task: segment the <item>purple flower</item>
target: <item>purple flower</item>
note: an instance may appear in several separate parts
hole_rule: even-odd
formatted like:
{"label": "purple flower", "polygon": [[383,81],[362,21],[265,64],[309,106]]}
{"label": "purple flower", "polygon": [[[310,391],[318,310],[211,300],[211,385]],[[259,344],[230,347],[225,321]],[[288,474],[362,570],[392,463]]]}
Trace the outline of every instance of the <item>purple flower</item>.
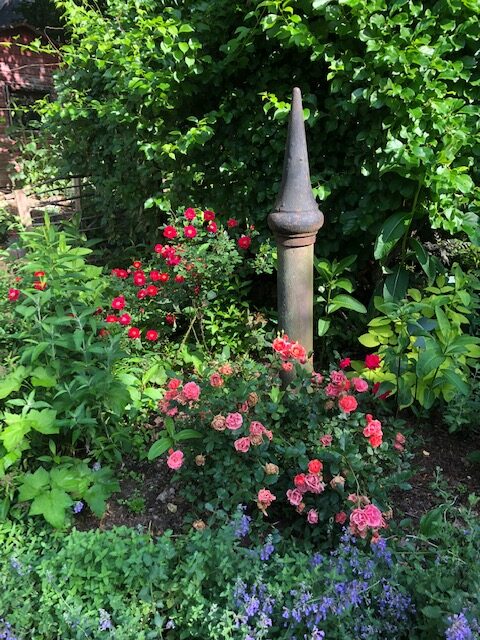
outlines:
{"label": "purple flower", "polygon": [[445,640],[475,640],[476,637],[463,611],[448,618],[448,623],[450,626],[446,629]]}
{"label": "purple flower", "polygon": [[101,465],[100,462],[96,461],[92,466],[92,470],[95,471],[99,471],[101,469]]}
{"label": "purple flower", "polygon": [[99,610],[99,617],[100,615],[99,624],[99,630],[104,631],[112,629],[112,623],[110,615],[107,611],[101,608]]}
{"label": "purple flower", "polygon": [[84,508],[84,504],[82,501],[78,501],[74,503],[73,508],[73,512],[76,514],[80,513],[83,509]]}
{"label": "purple flower", "polygon": [[8,622],[1,618],[0,619],[0,640],[18,640],[16,636],[14,634],[11,626]]}
{"label": "purple flower", "polygon": [[273,553],[275,551],[275,547],[271,541],[268,541],[262,548],[260,552],[260,557],[261,561],[268,561],[270,557]]}
{"label": "purple flower", "polygon": [[237,539],[241,539],[245,537],[249,534],[250,530],[251,517],[243,513],[246,509],[245,505],[238,505],[238,515],[231,524],[234,526],[234,537]]}

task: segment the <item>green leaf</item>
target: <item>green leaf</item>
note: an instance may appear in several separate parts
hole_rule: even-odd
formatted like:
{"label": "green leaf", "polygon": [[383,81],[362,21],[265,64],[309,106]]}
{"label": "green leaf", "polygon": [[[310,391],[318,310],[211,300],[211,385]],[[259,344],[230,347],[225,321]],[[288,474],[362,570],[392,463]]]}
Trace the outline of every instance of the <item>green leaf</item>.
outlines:
{"label": "green leaf", "polygon": [[358,339],[360,343],[364,346],[368,348],[372,348],[377,346],[381,343],[380,342],[372,333],[366,333],[361,335]]}
{"label": "green leaf", "polygon": [[410,238],[410,244],[414,251],[417,259],[421,267],[428,277],[430,281],[434,280],[436,273],[435,263],[422,244],[415,238]]}
{"label": "green leaf", "polygon": [[450,369],[442,370],[442,377],[450,384],[455,387],[458,392],[464,395],[468,395],[470,392],[470,387],[460,375],[454,371]]}
{"label": "green leaf", "polygon": [[175,437],[175,441],[181,441],[191,439],[195,439],[202,438],[203,434],[193,429],[184,429],[177,433]]}
{"label": "green leaf", "polygon": [[367,310],[364,305],[357,300],[351,296],[347,294],[339,294],[334,297],[328,307],[328,313],[332,313],[336,311],[341,308],[348,309],[360,313],[367,313]]}
{"label": "green leaf", "polygon": [[7,452],[11,452],[21,444],[24,437],[31,429],[31,423],[28,417],[16,414],[4,413],[4,421],[8,426],[0,432],[0,440],[2,441]]}
{"label": "green leaf", "polygon": [[59,428],[56,424],[56,419],[57,411],[50,409],[44,409],[40,411],[33,409],[32,408],[27,415],[33,429],[45,435],[51,434],[55,434],[59,432]]}
{"label": "green leaf", "polygon": [[383,298],[388,302],[404,298],[408,286],[409,276],[407,270],[398,265],[393,269],[392,273],[387,276],[383,289]]}
{"label": "green leaf", "polygon": [[320,318],[318,321],[318,336],[321,337],[325,335],[328,331],[330,326],[330,320]]}
{"label": "green leaf", "polygon": [[444,516],[446,509],[446,505],[440,505],[427,513],[421,518],[419,526],[420,533],[428,538],[434,537],[438,534],[444,520]]}
{"label": "green leaf", "polygon": [[428,605],[421,609],[421,610],[424,616],[428,618],[433,620],[434,619],[440,619],[443,615],[442,609],[438,606],[434,606]]}
{"label": "green leaf", "polygon": [[72,505],[73,501],[67,493],[59,489],[54,488],[35,497],[30,508],[29,515],[43,515],[46,521],[56,528],[62,528],[65,524],[65,510]]}
{"label": "green leaf", "polygon": [[23,366],[19,366],[12,372],[5,377],[0,383],[0,399],[3,399],[10,395],[13,392],[19,391],[22,383],[28,374],[28,370]]}
{"label": "green leaf", "polygon": [[451,330],[450,324],[446,315],[440,306],[435,306],[435,313],[438,323],[438,325],[443,336],[446,337],[450,334]]}
{"label": "green leaf", "polygon": [[172,439],[168,437],[162,437],[153,444],[150,448],[148,455],[148,459],[152,460],[160,456],[173,446],[174,443]]}
{"label": "green leaf", "polygon": [[49,486],[50,480],[49,474],[42,466],[32,474],[28,473],[24,476],[23,481],[19,488],[18,502],[22,502],[33,499],[35,497]]}
{"label": "green leaf", "polygon": [[41,387],[48,388],[55,387],[57,383],[57,379],[53,374],[43,367],[36,367],[31,374],[31,382],[34,387]]}
{"label": "green leaf", "polygon": [[416,365],[416,372],[418,377],[424,378],[437,369],[443,364],[445,357],[441,352],[438,345],[433,346],[431,342],[429,341],[425,350],[420,353]]}
{"label": "green leaf", "polygon": [[383,224],[377,237],[374,248],[374,255],[375,259],[380,260],[387,256],[398,242],[408,230],[411,220],[411,213],[400,212],[390,216]]}
{"label": "green leaf", "polygon": [[105,511],[106,507],[106,500],[108,496],[103,486],[99,484],[94,484],[84,493],[83,497],[91,510],[97,517],[102,517]]}

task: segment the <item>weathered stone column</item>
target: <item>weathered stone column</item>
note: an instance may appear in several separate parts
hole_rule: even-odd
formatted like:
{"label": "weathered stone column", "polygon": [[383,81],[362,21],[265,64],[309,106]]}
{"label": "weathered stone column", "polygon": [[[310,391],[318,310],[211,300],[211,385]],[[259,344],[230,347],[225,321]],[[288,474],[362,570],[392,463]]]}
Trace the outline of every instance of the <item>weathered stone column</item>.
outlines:
{"label": "weathered stone column", "polygon": [[[309,353],[313,348],[313,257],[316,235],[323,223],[324,218],[315,200],[311,186],[301,93],[299,88],[294,88],[289,122],[281,188],[277,198],[274,211],[268,216],[268,224],[276,240],[278,251],[277,289],[278,303],[279,329],[288,334],[289,338],[302,344]],[[312,369],[312,358],[304,366]]]}

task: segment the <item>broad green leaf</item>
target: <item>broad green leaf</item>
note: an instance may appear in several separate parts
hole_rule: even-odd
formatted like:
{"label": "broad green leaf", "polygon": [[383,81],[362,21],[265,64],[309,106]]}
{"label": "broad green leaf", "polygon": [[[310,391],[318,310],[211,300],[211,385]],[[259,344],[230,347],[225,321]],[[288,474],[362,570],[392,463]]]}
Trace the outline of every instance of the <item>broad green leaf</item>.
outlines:
{"label": "broad green leaf", "polygon": [[24,477],[19,489],[18,501],[21,502],[33,499],[35,497],[40,493],[44,491],[47,486],[48,488],[50,481],[50,477],[48,472],[42,467],[41,467],[32,474],[28,472]]}
{"label": "broad green leaf", "polygon": [[443,336],[446,337],[450,334],[451,330],[450,324],[446,315],[440,306],[435,306],[435,314],[438,321],[438,325]]}
{"label": "broad green leaf", "polygon": [[405,297],[406,291],[408,286],[409,276],[407,271],[398,264],[391,273],[387,277],[383,289],[383,296],[386,301],[392,301],[399,300]]}
{"label": "broad green leaf", "polygon": [[318,336],[321,337],[325,335],[328,331],[330,326],[330,320],[328,320],[320,318],[318,321]]}
{"label": "broad green leaf", "polygon": [[455,387],[458,392],[464,395],[468,395],[470,391],[470,387],[460,375],[451,369],[443,369],[442,372],[442,377],[450,384]]}
{"label": "broad green leaf", "polygon": [[72,505],[73,501],[67,493],[59,489],[54,488],[48,491],[46,491],[35,497],[30,508],[29,515],[43,515],[46,521],[50,523],[55,528],[62,528],[65,523],[65,510]]}
{"label": "broad green leaf", "polygon": [[443,522],[446,509],[446,505],[442,505],[435,508],[427,513],[421,518],[419,526],[420,533],[428,538],[435,537],[440,531]]}
{"label": "broad green leaf", "polygon": [[383,224],[377,237],[374,248],[374,255],[375,259],[380,260],[388,255],[400,239],[401,239],[408,229],[411,221],[411,213],[400,212],[392,215]]}
{"label": "broad green leaf", "polygon": [[150,448],[148,455],[148,459],[152,460],[160,456],[173,446],[174,443],[172,439],[168,437],[162,437],[153,444]]}
{"label": "broad green leaf", "polygon": [[328,313],[333,313],[339,309],[343,308],[358,312],[359,313],[367,313],[367,310],[364,305],[357,300],[351,296],[347,294],[339,294],[334,297],[328,307]]}
{"label": "broad green leaf", "polygon": [[56,417],[57,411],[50,409],[37,410],[31,409],[27,415],[33,429],[45,435],[51,434],[55,434],[59,432],[59,428],[56,423]]}
{"label": "broad green leaf", "polygon": [[55,387],[57,383],[57,379],[53,374],[43,367],[36,367],[31,374],[31,382],[34,387],[43,387],[48,388]]}
{"label": "broad green leaf", "polygon": [[381,343],[380,342],[372,333],[365,333],[358,338],[359,342],[364,346],[368,348],[372,348],[377,346]]}
{"label": "broad green leaf", "polygon": [[189,439],[195,439],[202,438],[203,434],[195,430],[191,429],[184,429],[177,433],[175,437],[175,441],[181,441]]}
{"label": "broad green leaf", "polygon": [[421,352],[418,358],[416,366],[416,373],[421,378],[425,378],[431,373],[438,369],[445,360],[445,356],[436,349],[429,347],[427,342],[426,350]]}
{"label": "broad green leaf", "polygon": [[13,451],[15,449],[20,445],[24,437],[31,429],[31,423],[28,417],[16,414],[5,413],[3,418],[7,426],[0,430],[0,438],[7,452]]}
{"label": "broad green leaf", "polygon": [[83,497],[91,510],[97,517],[102,517],[105,511],[106,507],[106,501],[108,494],[103,487],[99,484],[94,484],[84,493]]}
{"label": "broad green leaf", "polygon": [[417,259],[421,267],[428,277],[430,281],[434,280],[436,273],[435,263],[422,244],[415,238],[410,238],[410,245],[414,251]]}
{"label": "broad green leaf", "polygon": [[23,366],[19,366],[13,371],[7,375],[4,379],[0,381],[0,399],[6,398],[13,392],[19,391],[23,381],[27,377],[28,373],[27,368]]}

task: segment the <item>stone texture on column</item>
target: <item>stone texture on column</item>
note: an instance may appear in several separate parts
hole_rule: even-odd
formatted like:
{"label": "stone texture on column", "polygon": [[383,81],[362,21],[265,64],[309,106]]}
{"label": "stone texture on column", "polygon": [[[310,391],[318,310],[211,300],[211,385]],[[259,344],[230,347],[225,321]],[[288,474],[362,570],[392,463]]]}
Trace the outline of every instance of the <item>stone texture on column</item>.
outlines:
{"label": "stone texture on column", "polygon": [[[302,104],[300,89],[294,87],[288,130],[281,188],[275,204],[274,210],[268,217],[268,224],[274,235],[278,249],[277,289],[278,299],[279,329],[288,334],[289,338],[302,344],[309,353],[313,348],[313,254],[316,235],[323,223],[323,215],[319,209],[311,188],[309,165]],[[305,367],[312,368],[311,358]]]}

